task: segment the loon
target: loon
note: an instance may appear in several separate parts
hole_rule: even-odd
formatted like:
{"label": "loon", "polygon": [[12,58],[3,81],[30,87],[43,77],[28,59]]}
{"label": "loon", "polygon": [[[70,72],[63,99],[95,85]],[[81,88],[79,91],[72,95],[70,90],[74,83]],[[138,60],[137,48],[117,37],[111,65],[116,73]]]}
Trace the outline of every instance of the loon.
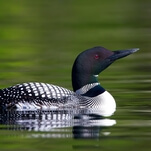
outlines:
{"label": "loon", "polygon": [[20,84],[6,88],[0,90],[0,109],[9,110],[16,110],[20,111],[33,110],[37,111],[38,110],[48,110],[69,108],[74,110],[75,108],[93,110],[97,110],[101,115],[106,116],[110,116],[115,112],[116,108],[116,104],[114,99],[111,94],[102,87],[98,81],[98,75],[116,60],[122,58],[135,52],[139,50],[139,48],[136,48],[124,50],[111,51],[103,47],[99,46],[84,51],[78,55],[73,65],[72,72],[72,81],[73,91],[69,90],[68,89],[51,84],[35,82],[31,82]]}

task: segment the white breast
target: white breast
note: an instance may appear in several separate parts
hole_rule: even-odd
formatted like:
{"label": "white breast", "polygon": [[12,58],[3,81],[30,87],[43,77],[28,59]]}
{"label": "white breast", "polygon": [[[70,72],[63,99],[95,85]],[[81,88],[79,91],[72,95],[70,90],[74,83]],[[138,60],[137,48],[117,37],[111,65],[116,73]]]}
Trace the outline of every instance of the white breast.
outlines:
{"label": "white breast", "polygon": [[110,116],[115,112],[116,108],[116,103],[112,95],[107,91],[104,92],[104,93],[98,96],[100,101],[100,109],[101,113],[105,116]]}
{"label": "white breast", "polygon": [[114,99],[110,93],[106,91],[105,92],[97,96],[92,98],[88,97],[86,97],[86,100],[82,102],[81,103],[81,108],[86,108],[89,113],[98,114],[96,115],[105,116],[110,116],[115,112],[116,108],[116,103]]}

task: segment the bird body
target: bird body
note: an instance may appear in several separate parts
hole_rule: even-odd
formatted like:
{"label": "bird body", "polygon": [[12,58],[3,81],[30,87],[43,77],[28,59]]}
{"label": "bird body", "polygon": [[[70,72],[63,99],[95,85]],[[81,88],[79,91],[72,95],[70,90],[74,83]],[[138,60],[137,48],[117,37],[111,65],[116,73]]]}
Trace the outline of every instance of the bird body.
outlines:
{"label": "bird body", "polygon": [[104,116],[110,116],[115,112],[116,108],[116,104],[114,99],[111,94],[104,89],[100,84],[97,79],[99,74],[100,73],[116,60],[126,56],[137,51],[137,48],[121,51],[110,51],[102,47],[94,47],[83,52],[79,54],[75,61],[73,65],[72,72],[72,81],[73,91],[69,90],[65,88],[50,84],[45,83],[33,82],[18,84],[9,88],[5,88],[0,90],[0,108],[6,110],[16,110],[20,111],[33,110],[43,110],[64,109],[85,109]]}

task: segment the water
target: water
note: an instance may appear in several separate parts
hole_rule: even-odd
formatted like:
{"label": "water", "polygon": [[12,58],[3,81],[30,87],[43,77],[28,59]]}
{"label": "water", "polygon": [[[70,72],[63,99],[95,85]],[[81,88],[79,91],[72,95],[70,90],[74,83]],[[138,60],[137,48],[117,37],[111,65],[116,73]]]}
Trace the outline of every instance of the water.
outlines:
{"label": "water", "polygon": [[20,149],[24,148],[26,150],[41,150],[44,148],[48,150],[53,149],[58,150],[62,148],[64,149],[73,150],[77,149],[80,150],[99,150],[103,148],[105,150],[125,150],[129,149],[133,150],[139,147],[139,150],[150,150],[150,143],[151,135],[150,131],[151,121],[150,119],[143,119],[140,117],[149,116],[149,111],[141,111],[129,109],[119,109],[117,118],[115,114],[115,116],[108,118],[93,117],[89,118],[84,117],[82,118],[71,119],[72,113],[70,112],[66,112],[62,111],[58,112],[42,113],[38,113],[35,115],[30,113],[30,115],[21,113],[16,114],[7,114],[7,118],[6,125],[1,127],[1,149],[11,148],[11,150]]}
{"label": "water", "polygon": [[0,20],[0,89],[14,84],[32,81],[50,83],[65,87],[72,90],[70,74],[73,62],[76,56],[85,49],[100,45],[112,50],[131,48],[141,48],[138,52],[114,63],[106,70],[101,73],[99,77],[102,86],[108,90],[115,98],[117,105],[117,109],[114,115],[110,117],[104,118],[97,117],[80,119],[60,120],[60,114],[65,118],[68,112],[58,113],[46,113],[30,116],[23,116],[7,113],[7,118],[3,118],[5,114],[1,115],[0,134],[0,150],[3,151],[9,150],[13,151],[18,150],[40,150],[97,150],[134,150],[143,151],[150,150],[151,146],[150,142],[151,140],[151,122],[150,118],[151,114],[151,88],[150,90],[151,78],[150,70],[151,68],[150,50],[151,44],[151,20],[150,11],[151,1],[141,1],[129,0],[124,2],[119,0],[114,1],[102,1],[96,0],[95,2],[89,1],[70,1],[66,0],[62,1],[46,1],[48,0],[34,2],[26,0],[19,1],[13,0],[6,2],[2,0],[0,4],[1,11]]}

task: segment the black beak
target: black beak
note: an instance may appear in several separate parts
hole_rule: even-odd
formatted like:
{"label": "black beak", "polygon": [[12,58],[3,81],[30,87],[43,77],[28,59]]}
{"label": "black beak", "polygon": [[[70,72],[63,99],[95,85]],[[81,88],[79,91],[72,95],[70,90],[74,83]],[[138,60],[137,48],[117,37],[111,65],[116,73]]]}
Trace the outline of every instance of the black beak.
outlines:
{"label": "black beak", "polygon": [[140,49],[138,48],[135,48],[131,49],[124,50],[112,51],[115,53],[108,58],[108,60],[109,58],[111,62],[113,62],[118,59],[125,57],[133,53],[134,53]]}

